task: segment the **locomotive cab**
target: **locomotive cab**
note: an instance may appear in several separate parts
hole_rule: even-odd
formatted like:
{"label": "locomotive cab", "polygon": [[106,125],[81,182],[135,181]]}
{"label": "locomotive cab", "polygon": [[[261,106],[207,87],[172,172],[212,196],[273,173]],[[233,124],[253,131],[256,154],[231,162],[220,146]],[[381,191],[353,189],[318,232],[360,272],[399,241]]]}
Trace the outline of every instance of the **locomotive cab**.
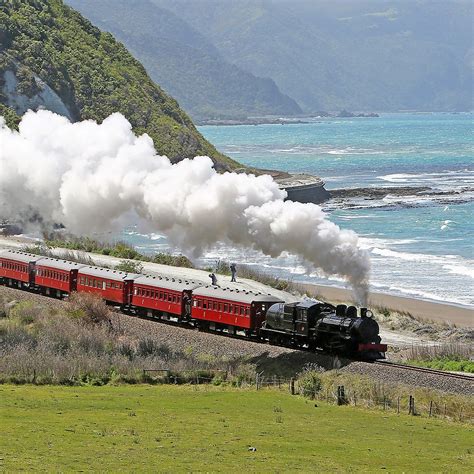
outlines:
{"label": "locomotive cab", "polygon": [[334,312],[335,308],[330,304],[318,301],[305,300],[301,302],[285,304],[279,303],[273,305],[267,310],[266,318],[265,329],[277,332],[281,332],[293,336],[306,338],[310,335],[311,331],[315,326],[317,320],[327,314]]}

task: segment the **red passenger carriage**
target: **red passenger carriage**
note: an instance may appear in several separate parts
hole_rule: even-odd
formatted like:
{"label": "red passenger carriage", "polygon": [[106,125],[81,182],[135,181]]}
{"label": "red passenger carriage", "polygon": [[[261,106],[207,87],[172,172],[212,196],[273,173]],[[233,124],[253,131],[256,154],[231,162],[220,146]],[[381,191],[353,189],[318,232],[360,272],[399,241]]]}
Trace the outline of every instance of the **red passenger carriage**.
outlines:
{"label": "red passenger carriage", "polygon": [[130,274],[115,270],[89,266],[85,266],[80,268],[78,272],[77,291],[97,294],[108,302],[117,303],[121,305],[126,305],[130,304],[133,287],[133,280],[139,275]]}
{"label": "red passenger carriage", "polygon": [[69,294],[77,289],[78,270],[85,265],[77,263],[46,257],[48,258],[41,258],[36,261],[35,270],[35,282],[37,286],[41,287],[46,294],[50,294],[51,290],[56,292],[56,296],[62,296],[65,294]]}
{"label": "red passenger carriage", "polygon": [[134,285],[131,304],[140,309],[141,307],[148,316],[167,316],[171,315],[186,318],[190,317],[190,308],[192,291],[202,284],[187,280],[165,278],[158,276],[147,276],[140,276],[134,280]]}
{"label": "red passenger carriage", "polygon": [[264,319],[266,311],[271,305],[282,301],[274,296],[235,289],[223,288],[211,286],[197,288],[193,292],[192,310],[191,312],[192,318],[200,321],[202,326],[212,328],[225,328],[232,332],[243,329],[249,333],[258,333]]}
{"label": "red passenger carriage", "polygon": [[15,285],[19,287],[30,287],[34,286],[34,274],[35,262],[43,257],[23,252],[11,250],[0,251],[0,279],[4,280],[9,285]]}

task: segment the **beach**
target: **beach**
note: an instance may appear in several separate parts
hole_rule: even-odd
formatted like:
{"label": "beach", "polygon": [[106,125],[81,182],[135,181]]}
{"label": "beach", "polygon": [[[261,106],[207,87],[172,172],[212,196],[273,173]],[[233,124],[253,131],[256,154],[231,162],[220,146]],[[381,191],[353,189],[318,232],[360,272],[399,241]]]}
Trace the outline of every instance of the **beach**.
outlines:
{"label": "beach", "polygon": [[[406,312],[419,319],[441,323],[454,324],[457,326],[470,327],[474,327],[474,309],[467,307],[439,302],[435,302],[412,298],[403,297],[377,292],[371,292],[369,296],[369,307],[380,307],[401,312]],[[323,299],[332,302],[342,302],[346,303],[352,301],[352,294],[350,290],[320,285],[308,284],[300,284],[301,287],[313,294],[315,293]]]}

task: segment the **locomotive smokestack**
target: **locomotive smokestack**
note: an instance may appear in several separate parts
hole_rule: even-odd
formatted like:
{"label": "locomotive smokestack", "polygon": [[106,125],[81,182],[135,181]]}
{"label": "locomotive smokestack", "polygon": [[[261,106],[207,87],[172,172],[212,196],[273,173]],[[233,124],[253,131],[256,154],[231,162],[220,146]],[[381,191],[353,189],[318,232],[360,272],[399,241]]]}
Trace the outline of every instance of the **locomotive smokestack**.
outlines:
{"label": "locomotive smokestack", "polygon": [[353,286],[359,304],[365,304],[370,264],[367,252],[359,246],[358,236],[352,231],[341,229],[328,219],[319,206],[283,200],[288,196],[271,177],[232,173],[217,173],[210,158],[202,156],[172,164],[167,157],[157,155],[149,135],[135,136],[129,122],[119,113],[112,114],[100,124],[93,121],[70,123],[68,119],[44,110],[36,112],[29,111],[22,118],[18,132],[9,129],[0,116],[0,215],[6,218],[21,218],[26,222],[29,216],[38,215],[46,222],[62,222],[69,231],[81,235],[121,228],[131,223],[139,222],[143,230],[163,233],[174,246],[195,257],[219,242],[257,250],[268,256],[277,257],[284,253],[297,256],[309,271],[319,269],[323,274],[341,276]]}
{"label": "locomotive smokestack", "polygon": [[368,309],[366,307],[362,307],[361,309],[360,307],[360,314],[361,318],[365,318],[367,317],[367,313]]}

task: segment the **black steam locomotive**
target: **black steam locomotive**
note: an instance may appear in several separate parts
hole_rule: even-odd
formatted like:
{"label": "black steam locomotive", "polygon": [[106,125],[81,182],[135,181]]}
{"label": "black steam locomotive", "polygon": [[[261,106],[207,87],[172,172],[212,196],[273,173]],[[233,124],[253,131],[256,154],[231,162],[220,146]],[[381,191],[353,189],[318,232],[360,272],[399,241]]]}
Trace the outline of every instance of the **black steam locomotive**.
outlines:
{"label": "black steam locomotive", "polygon": [[334,306],[325,302],[309,300],[290,304],[276,303],[268,309],[261,331],[272,343],[300,347],[307,347],[311,350],[320,349],[327,352],[366,359],[377,359],[384,358],[387,348],[387,344],[381,344],[381,339],[379,335],[379,325],[373,318],[372,312],[366,308],[360,308],[360,317],[355,306],[338,305]]}

